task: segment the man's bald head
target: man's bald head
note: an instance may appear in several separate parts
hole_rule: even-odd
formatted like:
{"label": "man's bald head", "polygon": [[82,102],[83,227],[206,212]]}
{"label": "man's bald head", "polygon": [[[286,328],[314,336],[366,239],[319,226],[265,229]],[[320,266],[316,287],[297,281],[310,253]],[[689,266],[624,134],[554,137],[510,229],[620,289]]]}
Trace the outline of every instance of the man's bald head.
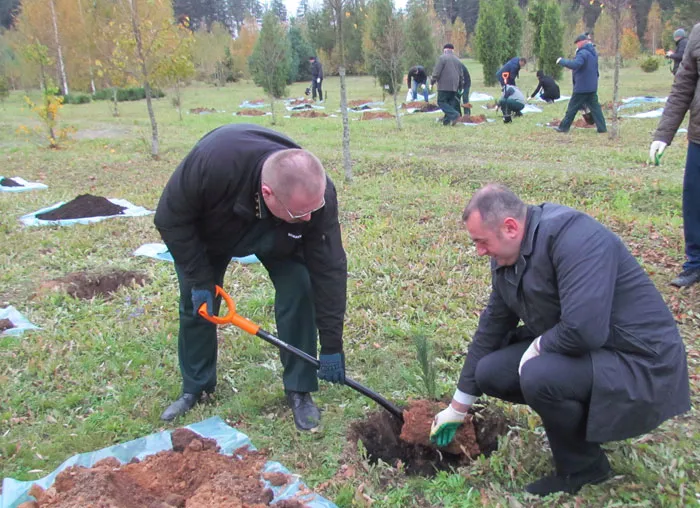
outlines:
{"label": "man's bald head", "polygon": [[282,199],[288,199],[294,196],[301,196],[308,198],[322,196],[325,191],[326,181],[326,174],[321,162],[314,154],[302,149],[288,149],[278,151],[269,156],[262,166],[262,183],[266,185],[278,196]]}

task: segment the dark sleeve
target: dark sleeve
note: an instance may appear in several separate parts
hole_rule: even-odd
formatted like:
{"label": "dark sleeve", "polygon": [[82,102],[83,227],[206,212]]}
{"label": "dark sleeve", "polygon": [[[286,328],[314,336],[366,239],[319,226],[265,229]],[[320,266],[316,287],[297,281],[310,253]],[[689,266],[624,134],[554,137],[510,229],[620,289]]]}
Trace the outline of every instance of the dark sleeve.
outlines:
{"label": "dark sleeve", "polygon": [[458,389],[470,395],[479,396],[483,393],[478,389],[475,378],[475,374],[478,362],[486,355],[501,348],[505,339],[509,333],[516,329],[519,318],[506,304],[494,288],[490,296],[489,302],[480,316],[477,330],[471,343],[458,382]]}
{"label": "dark sleeve", "polygon": [[441,57],[438,61],[432,73],[431,79],[431,83],[434,83],[439,80],[440,76],[445,65],[445,59]]}
{"label": "dark sleeve", "polygon": [[543,86],[541,81],[539,81],[537,87],[530,97],[530,98],[534,98],[537,94],[541,90]]}
{"label": "dark sleeve", "polygon": [[506,99],[512,95],[513,95],[514,91],[514,88],[511,86],[507,86],[504,92],[503,98]]}
{"label": "dark sleeve", "polygon": [[323,68],[322,64],[319,61],[318,66],[318,77],[321,77],[319,78],[324,79]]}
{"label": "dark sleeve", "polygon": [[550,247],[550,254],[556,275],[556,285],[558,289],[560,301],[560,319],[556,325],[541,335],[540,346],[542,351],[573,356],[579,356],[602,347],[608,339],[610,332],[613,300],[618,272],[619,241],[614,235],[585,215],[579,215],[568,222],[554,239]]}
{"label": "dark sleeve", "polygon": [[464,83],[463,88],[466,89],[470,89],[471,87],[471,81],[470,74],[466,66],[464,64],[462,65],[463,69]]}
{"label": "dark sleeve", "polygon": [[338,207],[336,190],[329,178],[325,197],[326,205],[316,215],[311,226],[304,236],[304,255],[310,275],[313,290],[317,324],[322,354],[331,354],[343,351],[343,327],[346,308],[347,266],[346,254],[343,247],[338,216]]}
{"label": "dark sleeve", "polygon": [[662,117],[654,135],[654,140],[663,141],[670,145],[694,98],[698,80],[698,59],[700,55],[693,55],[696,51],[700,54],[700,23],[692,30],[689,40],[689,48],[675,76],[671,92],[665,105]]}
{"label": "dark sleeve", "polygon": [[566,67],[573,70],[576,70],[583,66],[585,62],[585,58],[582,51],[578,51],[574,59],[573,60],[565,59],[560,59],[559,65]]}
{"label": "dark sleeve", "polygon": [[411,86],[412,73],[413,69],[411,69],[408,71],[407,78],[407,87],[410,88]]}
{"label": "dark sleeve", "polygon": [[679,63],[683,60],[684,53],[688,43],[688,39],[682,39],[678,45],[675,52],[670,55],[670,58]]}

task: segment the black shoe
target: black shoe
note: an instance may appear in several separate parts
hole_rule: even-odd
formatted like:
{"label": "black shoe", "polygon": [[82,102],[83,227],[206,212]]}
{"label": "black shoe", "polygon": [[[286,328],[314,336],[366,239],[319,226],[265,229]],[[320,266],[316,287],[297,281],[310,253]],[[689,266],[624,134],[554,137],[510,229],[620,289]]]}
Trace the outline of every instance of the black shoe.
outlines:
{"label": "black shoe", "polygon": [[546,496],[553,493],[562,492],[573,494],[577,493],[584,485],[592,485],[600,483],[608,479],[612,476],[612,472],[606,456],[602,454],[602,458],[593,466],[581,472],[570,475],[553,475],[544,477],[526,486],[525,490],[529,493],[541,496]]}
{"label": "black shoe", "polygon": [[309,392],[304,392],[286,391],[286,397],[287,401],[293,413],[295,424],[298,430],[307,431],[311,430],[319,426],[321,414],[318,408],[313,401]]}
{"label": "black shoe", "polygon": [[515,117],[522,117],[523,115],[523,113],[519,111],[518,111],[514,113]]}
{"label": "black shoe", "polygon": [[570,131],[559,128],[561,127],[556,127],[553,129],[557,132],[562,133],[567,133]]}
{"label": "black shoe", "polygon": [[164,421],[171,421],[178,417],[183,415],[191,409],[199,400],[199,394],[184,393],[175,401],[161,414],[160,419]]}
{"label": "black shoe", "polygon": [[700,268],[694,268],[696,269],[686,270],[682,272],[675,278],[671,281],[671,285],[678,287],[687,287],[692,285],[700,281]]}

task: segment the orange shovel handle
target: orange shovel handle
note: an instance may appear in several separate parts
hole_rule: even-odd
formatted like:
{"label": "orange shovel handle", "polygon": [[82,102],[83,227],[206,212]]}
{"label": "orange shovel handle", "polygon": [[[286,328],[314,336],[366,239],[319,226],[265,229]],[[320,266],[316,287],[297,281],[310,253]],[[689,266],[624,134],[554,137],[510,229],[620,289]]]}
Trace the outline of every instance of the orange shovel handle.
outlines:
{"label": "orange shovel handle", "polygon": [[237,314],[234,300],[224,289],[217,285],[216,288],[216,297],[221,296],[227,307],[228,311],[226,315],[222,317],[207,314],[207,307],[206,303],[202,304],[198,310],[198,314],[203,318],[217,325],[232,324],[246,332],[251,334],[256,335],[260,327],[255,323]]}

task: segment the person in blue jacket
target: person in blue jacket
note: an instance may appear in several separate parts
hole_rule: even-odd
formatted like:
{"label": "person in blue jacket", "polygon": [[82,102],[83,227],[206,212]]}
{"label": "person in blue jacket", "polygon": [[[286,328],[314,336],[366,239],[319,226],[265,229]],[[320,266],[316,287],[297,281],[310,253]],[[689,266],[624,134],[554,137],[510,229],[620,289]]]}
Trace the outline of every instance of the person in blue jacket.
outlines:
{"label": "person in blue jacket", "polygon": [[[526,58],[522,57],[514,57],[504,64],[496,73],[496,77],[501,85],[501,87],[505,86],[506,84],[515,86],[516,84],[515,80],[519,75],[521,68],[525,66],[527,62]],[[504,79],[504,73],[508,73],[507,79]]]}
{"label": "person in blue jacket", "polygon": [[580,34],[574,41],[577,46],[575,58],[571,60],[558,57],[556,63],[573,71],[573,92],[564,118],[555,130],[564,133],[568,132],[577,112],[587,107],[593,118],[598,132],[603,133],[607,132],[606,124],[597,95],[599,73],[598,69],[598,55],[587,34]]}

